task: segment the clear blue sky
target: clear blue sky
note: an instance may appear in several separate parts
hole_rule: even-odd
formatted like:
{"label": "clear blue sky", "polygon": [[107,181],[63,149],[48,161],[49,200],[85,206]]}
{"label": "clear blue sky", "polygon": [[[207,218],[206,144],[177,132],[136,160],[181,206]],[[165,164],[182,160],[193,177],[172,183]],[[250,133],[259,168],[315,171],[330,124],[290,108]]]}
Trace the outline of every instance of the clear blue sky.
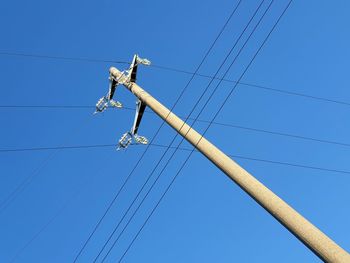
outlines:
{"label": "clear blue sky", "polygon": [[[134,52],[148,58],[155,64],[193,71],[197,66],[232,10],[237,1],[110,1],[14,1],[3,1],[0,10],[1,52],[130,61]],[[125,152],[118,152],[112,147],[94,149],[1,153],[0,199],[1,203],[28,177],[31,182],[15,199],[0,210],[0,262],[9,262],[16,256],[15,262],[72,262],[85,240],[143,151],[144,147],[132,147]],[[205,158],[196,152],[191,158],[172,188],[126,256],[123,262],[320,262],[311,252]],[[350,65],[349,1],[294,1],[242,81],[248,83],[342,101],[350,102],[348,69]],[[1,83],[0,105],[93,105],[107,91],[109,63],[99,63],[0,55]],[[224,123],[345,143],[350,143],[349,106],[239,85],[216,121]],[[131,126],[134,112],[122,110],[110,110],[101,115],[91,116],[93,109],[54,109],[0,108],[0,149],[6,149],[71,145],[112,144]],[[236,159],[239,163],[346,249],[350,249],[349,174],[287,166],[241,159]],[[350,171],[349,147],[214,125],[209,130],[206,136],[227,154],[339,170]],[[164,150],[152,146],[137,171],[80,258],[80,262],[91,262]],[[138,73],[138,83],[166,105],[170,107],[191,76],[144,66]],[[244,1],[200,71],[204,74],[213,74],[260,1]],[[179,151],[151,195],[106,261],[115,262],[121,255],[188,153]],[[288,1],[275,2],[247,48],[228,75],[231,80],[237,78]],[[197,76],[174,112],[182,116],[187,115],[209,80]],[[224,82],[200,118],[210,120],[232,86],[230,82]],[[155,115],[146,114],[139,132],[151,139],[161,122]],[[115,96],[127,106],[133,107],[135,98],[121,87]],[[164,127],[155,143],[168,144],[176,132]],[[206,126],[199,122],[195,128],[202,132]],[[126,65],[113,65],[122,69]]]}

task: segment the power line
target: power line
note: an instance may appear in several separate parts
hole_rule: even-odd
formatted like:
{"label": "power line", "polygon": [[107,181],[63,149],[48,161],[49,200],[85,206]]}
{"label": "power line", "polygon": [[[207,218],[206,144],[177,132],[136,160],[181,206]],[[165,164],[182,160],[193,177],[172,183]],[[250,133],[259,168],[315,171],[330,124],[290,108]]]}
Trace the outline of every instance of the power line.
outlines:
{"label": "power line", "polygon": [[[350,171],[342,170],[338,169],[322,168],[322,167],[306,165],[287,162],[283,162],[265,159],[255,158],[247,156],[239,155],[232,155],[231,153],[230,157],[255,161],[265,162],[268,163],[284,165],[292,166],[302,168],[312,169],[324,171],[340,173],[345,174],[350,174]],[[92,145],[75,145],[67,146],[59,147],[61,146],[54,147],[32,148],[34,151],[43,149],[46,150],[52,150],[59,149],[63,150],[68,149],[88,149],[101,148],[116,147],[116,145],[114,144],[94,144]],[[165,148],[169,146],[167,145],[155,143],[153,143],[149,145],[151,146],[163,148]],[[183,147],[179,147],[179,150],[186,151],[190,151],[193,149]],[[23,151],[32,150],[29,148],[25,149],[12,149],[9,151],[20,151],[25,150]],[[176,149],[176,146],[170,146],[170,149]],[[132,146],[138,146],[140,145],[136,144]],[[2,151],[1,149],[0,152]]]}
{"label": "power line", "polygon": [[[220,122],[212,122],[213,125],[227,127],[231,128],[238,129],[267,134],[293,138],[296,139],[306,140],[315,142],[328,144],[346,147],[350,147],[350,143],[343,142],[318,138],[314,137],[295,134],[291,133],[276,131],[265,129],[250,126],[250,127],[237,124],[232,124]],[[0,149],[0,153],[3,152],[18,152],[33,151],[52,150],[58,148],[63,149],[70,148],[63,146],[61,147],[34,147],[26,148],[4,149]],[[202,119],[198,119],[195,121],[205,123],[210,123],[209,120]],[[69,108],[73,106],[48,106],[51,108],[57,108],[55,107],[64,108]],[[34,108],[37,107],[41,108],[44,107],[48,107],[43,105],[39,106],[31,105],[33,106],[22,106],[25,107],[30,107]],[[121,109],[132,111],[136,110],[131,107],[124,107]],[[178,116],[183,119],[187,118],[189,120],[193,120],[195,119],[187,116]],[[79,107],[92,108],[90,109],[96,108],[93,106],[75,106]],[[152,111],[146,111],[146,112],[152,114],[156,114]]]}
{"label": "power line", "polygon": [[[27,188],[40,173],[41,172],[43,168],[45,168],[50,161],[55,158],[55,157],[58,153],[65,146],[58,146],[60,147],[55,147],[55,152],[51,153],[34,171],[19,184],[15,188],[0,204],[0,214],[4,212],[7,207]],[[83,125],[80,125],[78,128],[65,139],[66,141],[73,136],[81,129],[82,129]],[[5,149],[1,150],[0,151],[1,152],[10,152],[12,151],[8,149],[4,150]],[[20,150],[24,150],[30,151],[30,149],[26,148],[28,149],[18,149]],[[16,149],[12,149],[15,150],[16,152]]]}
{"label": "power line", "polygon": [[[188,156],[166,189],[143,224],[123,254],[118,262],[121,262],[122,260],[133,244],[150,218],[153,214],[176,179],[180,172],[181,172],[185,165],[188,161],[195,149],[196,148],[193,148]],[[273,31],[287,10],[290,5],[292,1],[293,0],[290,0],[288,4],[283,11],[266,37],[243,72],[240,77],[239,80],[241,80],[255,59]],[[214,116],[215,117],[211,120],[214,121],[215,119],[222,109],[230,96],[233,92],[237,86],[237,82],[234,87],[231,90],[229,94],[225,99]],[[206,131],[210,128],[210,124],[206,129],[201,138],[197,143],[198,144],[203,137]],[[220,82],[216,87],[214,91],[215,93],[215,91],[220,84]],[[182,142],[182,140],[178,145],[177,147],[179,147]],[[197,119],[199,117],[200,113],[197,115]],[[209,98],[206,103],[211,99],[210,98],[210,96]],[[273,1],[274,0],[272,0],[270,4],[271,5]],[[227,71],[225,74],[229,71],[227,69]],[[205,107],[206,104],[203,106]]]}
{"label": "power line", "polygon": [[[291,91],[269,87],[265,85],[261,85],[245,82],[240,81],[238,84],[267,91],[279,93],[287,95],[296,96],[305,98],[329,103],[333,103],[346,106],[350,106],[350,102],[333,99],[317,96],[307,94],[299,92]],[[110,63],[119,64],[128,64],[127,62],[121,61],[108,60],[96,59],[85,58],[69,57],[53,56],[45,55],[33,54],[4,52],[0,52],[0,55],[19,56],[23,57],[36,58],[42,58],[64,60],[76,61],[91,62]],[[176,68],[167,66],[156,65],[152,64],[151,67],[159,69],[185,74],[193,75],[206,78],[212,78],[213,76],[205,74],[190,71]],[[238,81],[224,78],[223,81],[232,83],[236,83]],[[14,106],[0,106],[0,108],[9,108]],[[216,77],[215,80],[221,80],[221,78]],[[31,107],[23,106],[23,108],[29,108]],[[56,108],[50,106],[46,108]],[[71,108],[80,108],[72,106]]]}
{"label": "power line", "polygon": [[[15,262],[16,260],[24,250],[25,250],[51,225],[62,213],[70,204],[71,201],[78,196],[82,189],[81,187],[72,194],[69,199],[67,199],[64,203],[52,217],[35,233],[15,254],[10,262],[11,263]],[[86,183],[85,181],[85,183],[84,186]]]}
{"label": "power line", "polygon": [[124,61],[108,60],[99,59],[89,58],[71,57],[59,56],[47,55],[31,54],[15,52],[0,52],[0,55],[12,56],[23,57],[33,58],[46,59],[62,60],[71,61],[91,62],[106,63],[124,64],[128,64],[128,63]]}
{"label": "power line", "polygon": [[[338,104],[346,106],[350,106],[350,102],[342,101],[328,98],[311,95],[299,92],[297,92],[285,90],[274,88],[269,87],[265,85],[260,85],[256,84],[233,80],[225,78],[220,78],[216,77],[215,80],[223,80],[224,82],[237,83],[238,81],[238,85],[243,85],[249,87],[260,89],[267,91],[275,92],[294,96],[303,97],[309,99],[317,100],[325,102]],[[193,74],[193,72],[185,70],[170,67],[153,65],[154,68],[157,68],[170,71],[186,74]],[[212,78],[213,76],[205,74],[198,73],[197,76],[207,78]]]}
{"label": "power line", "polygon": [[[338,169],[324,168],[318,166],[314,166],[287,162],[278,161],[274,160],[264,159],[252,157],[241,155],[230,154],[229,156],[233,158],[236,158],[246,160],[261,162],[286,166],[309,169],[316,170],[318,170],[328,172],[332,172],[344,174],[350,174],[350,171],[342,170]],[[152,146],[165,148],[169,146],[168,145],[156,144],[152,144]],[[178,149],[184,151],[192,151],[192,149],[183,147],[179,147]],[[170,147],[173,149],[177,149],[177,147],[173,146]]]}
{"label": "power line", "polygon": [[[147,146],[145,150],[142,154],[129,174],[124,181],[122,185],[117,192],[113,199],[100,219],[78,253],[74,260],[75,263],[94,234],[111,208],[117,199],[119,195],[124,188],[126,184],[129,180],[131,176],[134,172],[145,155],[150,146]],[[166,118],[167,119],[170,114],[177,104],[187,89],[204,62],[208,56],[215,45],[217,41],[223,32],[238,8],[242,1],[243,0],[239,0],[238,4],[234,8],[232,12],[220,30],[218,34],[201,61],[189,80],[182,90],[180,94],[175,102]],[[165,123],[164,120],[149,143],[152,143],[161,129]]]}
{"label": "power line", "polygon": [[39,166],[34,169],[32,173],[17,185],[5,198],[1,201],[0,206],[0,214],[2,214],[5,210],[31,183],[40,173],[44,167],[46,167],[49,162],[57,155],[58,150],[56,150],[56,151],[52,153],[47,157],[45,159]]}
{"label": "power line", "polygon": [[[322,167],[306,165],[287,162],[283,162],[272,160],[267,159],[255,158],[247,156],[239,155],[235,155],[231,154],[230,157],[249,160],[263,162],[290,166],[302,168],[319,170],[328,172],[332,172],[346,174],[350,174],[350,171],[342,170],[338,169],[322,168]],[[59,149],[63,150],[68,149],[90,149],[99,148],[116,147],[116,145],[114,144],[95,144],[91,145],[77,145],[67,146],[59,147],[61,146],[53,147],[33,148],[19,149],[15,149],[5,150],[8,151],[20,151],[35,150],[33,151],[40,150],[54,150]],[[168,145],[152,143],[150,146],[158,147],[160,148],[164,148],[168,147]],[[179,147],[179,150],[186,151],[190,151],[193,149],[183,147]],[[176,149],[175,145],[170,147],[172,149]],[[4,150],[0,150],[1,153]],[[140,146],[138,145],[133,145],[136,146]]]}
{"label": "power line", "polygon": [[[295,139],[299,139],[317,142],[318,143],[323,143],[335,145],[339,146],[350,147],[350,143],[347,143],[329,140],[314,138],[316,137],[311,137],[293,134],[274,131],[263,129],[257,128],[238,125],[229,124],[218,122],[211,122],[214,125],[224,126],[232,128],[241,129],[255,132],[264,133],[272,135],[276,135],[280,136],[293,138]],[[199,122],[210,123],[208,120],[197,120],[197,122]]]}
{"label": "power line", "polygon": [[95,106],[83,105],[0,105],[0,108],[29,108],[48,109],[86,109],[95,108]]}
{"label": "power line", "polygon": [[[322,171],[339,173],[344,174],[350,174],[350,171],[331,169],[314,166],[285,162],[278,161],[265,159],[255,158],[239,155],[232,155],[231,153],[230,157],[246,160],[261,162],[280,165],[285,166],[290,166],[300,168],[318,170]],[[45,231],[48,226],[61,214],[74,198],[78,197],[78,192],[75,192],[75,194],[71,196],[71,198],[64,203],[64,204],[44,226],[36,233],[33,236],[20,250],[16,252],[11,262],[14,262],[19,255],[38,237],[41,233]],[[111,147],[116,146],[113,144],[102,144],[98,145],[70,146],[69,149],[95,148],[100,148]],[[157,144],[152,144],[151,146],[163,148],[167,148],[169,145]],[[191,148],[180,147],[177,149],[184,151],[192,151]],[[173,149],[176,149],[175,145],[170,147]],[[137,144],[133,146],[138,146]]]}
{"label": "power line", "polygon": [[[221,64],[217,70],[214,76],[208,84],[200,97],[195,104],[190,113],[189,116],[193,113],[195,109],[211,85],[214,80],[214,77],[216,77],[237,45],[248,28],[262,6],[265,1],[266,0],[262,0],[260,4],[257,8],[252,16],[230,50]],[[148,190],[136,209],[134,211],[129,219],[115,240],[105,256],[102,261],[103,263],[107,257],[114,247],[123,233],[130,223],[153,188],[158,181],[160,177],[163,173],[167,166],[174,156],[177,150],[175,150],[167,161],[165,165],[160,172]],[[271,2],[265,11],[240,49],[238,53],[232,61],[231,67],[237,58],[245,47],[248,42],[267,12],[270,8],[273,2],[273,0]],[[147,180],[133,201],[133,202],[115,228],[109,237],[111,238],[119,226],[121,222],[125,217],[127,213],[143,189],[147,182]],[[176,134],[166,150],[164,154],[168,151],[175,140],[179,134]],[[160,162],[158,163],[149,176],[148,179],[152,176]],[[187,117],[183,124],[179,130],[181,130],[188,118]],[[207,103],[202,107],[201,112],[206,107]],[[209,96],[211,97],[213,93]],[[181,142],[184,140],[182,138]]]}
{"label": "power line", "polygon": [[0,149],[0,152],[5,152],[3,153],[10,152],[17,152],[36,151],[57,150],[76,149],[97,148],[106,147],[110,147],[117,146],[114,144],[98,144],[94,145],[82,145],[66,146],[62,146],[44,147],[37,147],[25,148],[7,149]]}
{"label": "power line", "polygon": [[[53,215],[28,241],[17,251],[10,262],[15,262],[16,260],[21,254],[24,250],[28,249],[29,246],[47,229],[64,211],[71,203],[71,202],[79,196],[81,192],[86,186],[89,181],[90,180],[85,180],[83,183],[78,186],[78,190],[77,188],[73,193],[63,204]],[[102,147],[115,146],[113,145],[105,145],[102,144],[98,145],[91,145],[79,146],[69,147],[72,148],[78,149],[85,148],[91,148]],[[97,173],[93,173],[95,176],[99,174]]]}

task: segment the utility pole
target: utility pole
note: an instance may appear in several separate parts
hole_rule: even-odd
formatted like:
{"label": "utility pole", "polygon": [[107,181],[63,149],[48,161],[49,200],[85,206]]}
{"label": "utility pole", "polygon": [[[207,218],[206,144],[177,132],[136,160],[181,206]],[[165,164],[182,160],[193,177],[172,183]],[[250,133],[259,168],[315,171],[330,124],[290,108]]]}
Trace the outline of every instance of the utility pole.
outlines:
{"label": "utility pole", "polygon": [[151,109],[196,148],[241,188],[294,235],[317,255],[322,260],[326,262],[333,262],[350,263],[350,254],[343,249],[305,218],[244,169],[196,131],[188,125],[134,82],[130,77],[114,67],[110,67],[110,77],[119,84],[122,84],[138,98],[143,103]]}

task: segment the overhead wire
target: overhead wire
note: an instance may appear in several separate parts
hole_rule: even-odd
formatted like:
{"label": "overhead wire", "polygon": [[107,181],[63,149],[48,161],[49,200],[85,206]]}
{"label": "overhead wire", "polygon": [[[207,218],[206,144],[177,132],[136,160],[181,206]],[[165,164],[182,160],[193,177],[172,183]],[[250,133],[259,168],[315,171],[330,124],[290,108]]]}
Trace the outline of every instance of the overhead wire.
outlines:
{"label": "overhead wire", "polygon": [[70,198],[65,201],[64,203],[44,225],[27,241],[15,254],[12,258],[10,262],[11,263],[15,262],[20,255],[47,229],[56,219],[58,217],[62,214],[62,213],[69,205],[72,200],[73,199],[77,197],[81,190],[81,188],[80,187],[77,191],[72,194]]}
{"label": "overhead wire", "polygon": [[[350,102],[333,99],[312,95],[307,94],[299,92],[292,91],[280,89],[269,87],[265,85],[261,85],[245,82],[224,78],[216,77],[215,80],[223,80],[224,82],[237,83],[238,81],[238,85],[243,85],[243,86],[255,88],[278,93],[306,98],[330,103],[333,103],[345,106],[350,106]],[[153,65],[154,68],[157,68],[165,70],[170,71],[186,74],[194,74],[190,71],[164,66],[161,66]],[[196,75],[200,77],[209,78],[209,79],[213,77],[213,76],[207,74],[197,73]]]}
{"label": "overhead wire", "polygon": [[[253,158],[253,157],[237,155],[230,154],[229,156],[241,159],[254,160],[263,162],[272,163],[291,166],[310,169],[314,169],[328,172],[332,172],[346,174],[350,174],[350,171],[342,170],[338,169],[324,168],[321,167],[308,165],[298,164],[287,162],[283,162],[265,159]],[[103,144],[81,145],[75,145],[60,147],[59,146],[55,147],[45,147],[44,150],[53,150],[57,149],[66,150],[71,149],[69,150],[78,149],[84,149],[105,148],[109,148],[116,147],[115,143],[110,143],[112,144]],[[151,146],[163,148],[169,147],[168,146],[168,145],[156,143],[153,143],[149,145]],[[187,151],[191,151],[191,148],[179,147],[178,149],[180,150]],[[176,146],[170,146],[170,149],[176,149]],[[40,150],[43,148],[34,148],[34,150]],[[135,146],[140,146],[142,145],[136,144],[132,145]],[[21,151],[21,149],[18,150]],[[26,148],[25,151],[27,150]]]}
{"label": "overhead wire", "polygon": [[[284,132],[265,129],[249,126],[245,126],[237,124],[233,124],[221,122],[212,122],[212,125],[220,126],[237,129],[260,133],[268,134],[273,135],[292,138],[300,140],[304,140],[333,145],[345,147],[350,147],[350,143],[340,141],[336,141],[327,139],[322,139],[311,136],[308,136],[290,133],[291,132]],[[0,149],[0,153],[20,152],[33,151],[38,151],[53,150],[58,148],[63,149],[69,149],[71,146],[53,146],[51,147],[36,147],[20,148]],[[201,119],[197,119],[196,122],[205,123],[210,123],[210,120]],[[188,120],[192,121],[195,119],[187,116],[178,116],[183,119],[188,118]],[[128,110],[135,111],[135,109],[128,107],[124,107],[123,110]],[[156,114],[152,111],[145,111],[150,114]],[[91,108],[95,108],[92,105]]]}
{"label": "overhead wire", "polygon": [[[312,95],[307,94],[300,92],[286,90],[275,88],[269,87],[265,85],[260,85],[252,83],[244,82],[239,82],[239,85],[243,85],[249,87],[260,89],[267,91],[288,95],[301,97],[314,100],[346,106],[350,106],[350,102],[344,101],[323,97]],[[54,59],[59,60],[64,60],[86,62],[98,62],[103,63],[126,64],[130,63],[123,61],[109,60],[88,58],[68,57],[56,56],[33,54],[22,53],[10,52],[0,52],[0,55],[16,56],[34,58]],[[166,66],[151,64],[150,67],[163,70],[184,74],[195,75],[201,77],[207,78],[211,78],[214,76],[209,75],[182,69]],[[224,78],[223,81],[228,82],[235,83],[238,81]],[[0,108],[7,108],[12,107],[21,108],[22,106],[18,105],[19,106],[0,106]],[[72,106],[71,108],[80,108],[80,105],[76,107]],[[25,108],[29,108],[32,106],[23,106]],[[46,107],[49,108],[60,108],[58,107]],[[221,80],[221,78],[214,78],[217,80]],[[82,106],[83,109],[86,106]]]}
{"label": "overhead wire", "polygon": [[[190,153],[179,169],[176,174],[173,178],[170,183],[161,196],[149,215],[144,222],[135,236],[132,240],[127,248],[122,255],[118,262],[121,262],[139,235],[155,211],[174,182],[190,158],[194,151],[196,147],[203,137],[210,126],[210,123],[205,130],[202,136]],[[242,79],[249,68],[272,33],[283,16],[291,4],[292,0],[290,0],[285,8],[277,20],[264,40],[252,58],[239,78],[239,82]],[[237,82],[232,89],[227,97],[226,97],[216,113],[211,121],[214,121],[230,97],[237,86]],[[207,101],[207,103],[210,99],[210,96]],[[199,117],[200,113],[196,116]],[[181,141],[178,146],[183,142]],[[272,0],[271,3],[274,1]]]}
{"label": "overhead wire", "polygon": [[44,167],[46,167],[49,162],[54,159],[54,158],[59,150],[57,150],[54,152],[49,154],[40,165],[36,167],[30,175],[26,177],[1,201],[0,206],[0,215],[4,212],[9,205],[23,192],[40,173]]}
{"label": "overhead wire", "polygon": [[[318,166],[314,166],[294,163],[288,162],[282,162],[273,160],[257,158],[241,155],[239,155],[229,154],[229,156],[241,159],[270,163],[297,167],[318,170],[328,172],[332,172],[344,174],[350,174],[350,171],[342,170],[338,169],[324,168]],[[110,143],[108,144],[100,144],[78,145],[65,146],[61,147],[59,146],[55,147],[35,148],[33,149],[35,150],[54,150],[58,149],[63,150],[85,149],[104,148],[110,148],[115,147],[115,143]],[[149,145],[152,146],[161,148],[165,148],[169,146],[168,145],[156,143],[153,143]],[[191,148],[180,147],[177,149],[184,151],[191,151]],[[172,146],[169,148],[173,149],[176,149],[176,146]],[[136,144],[134,144],[133,147],[137,146],[141,146],[142,145]],[[23,149],[19,149],[20,152]],[[26,148],[25,151],[27,150]]]}
{"label": "overhead wire", "polygon": [[[241,155],[233,154],[229,154],[230,157],[240,159],[254,161],[262,162],[267,163],[294,167],[298,168],[302,168],[316,170],[328,172],[331,172],[343,174],[350,174],[350,171],[337,169],[327,168],[316,166],[287,162],[280,161],[267,159],[258,158]],[[189,148],[181,147],[171,146],[172,149],[178,149],[184,151],[191,151],[193,150]],[[156,144],[152,144],[152,146],[165,148],[169,146],[168,145]],[[196,149],[195,151],[199,153]]]}
{"label": "overhead wire", "polygon": [[[64,146],[58,146],[60,147],[56,147],[55,151],[48,156],[36,169],[34,169],[32,173],[23,180],[2,200],[0,204],[0,214],[2,214],[9,205],[26,189],[41,172],[48,164],[51,160],[53,160],[58,153],[62,148]],[[83,125],[80,125],[75,131],[68,136],[65,140],[66,141],[73,136],[81,129],[82,129]],[[91,118],[89,115],[89,119]]]}
{"label": "overhead wire", "polygon": [[[148,150],[149,146],[147,146],[136,163],[133,168],[124,181],[122,185],[118,190],[116,194],[110,203],[102,216],[99,220],[79,251],[74,260],[74,263],[78,260],[79,256],[80,256],[90,240],[95,233],[117,199],[132,175],[138,166]],[[238,8],[242,1],[243,0],[239,0],[237,4],[233,9],[230,15],[223,25],[215,39],[205,54],[203,58],[197,67],[194,73],[180,93],[180,94],[175,102],[166,118],[167,119],[170,114],[184,94],[192,81],[215,45],[217,41],[222,34],[228,24]],[[150,142],[151,144],[165,123],[165,120],[164,120],[160,126],[151,140]]]}
{"label": "overhead wire", "polygon": [[[288,166],[305,169],[309,169],[328,172],[335,173],[346,174],[350,174],[350,171],[341,170],[325,168],[320,167],[301,164],[292,163],[266,159],[256,158],[245,156],[233,154],[229,154],[230,157],[245,160],[251,161],[262,162],[271,164],[275,164],[284,166]],[[49,221],[42,226],[39,231],[34,234],[31,239],[26,242],[26,244],[19,249],[12,258],[11,262],[14,262],[22,252],[30,246],[32,242],[36,239],[47,229],[49,225],[53,223],[60,214],[65,210],[72,200],[74,198],[78,195],[79,192],[75,192],[59,209],[49,220]],[[88,145],[72,146],[68,148],[70,149],[96,148],[114,147],[116,144],[98,144],[94,145]],[[162,148],[167,148],[169,145],[159,144],[151,144],[151,146]],[[185,151],[192,151],[192,148],[179,147],[178,150]],[[176,149],[175,145],[170,147],[173,149]],[[199,152],[196,150],[197,154]]]}
{"label": "overhead wire", "polygon": [[[219,73],[243,36],[258,13],[263,4],[266,0],[262,0],[238,37],[220,65],[213,77],[204,90],[201,95],[196,102],[187,118],[185,120],[180,130],[186,122],[202,99],[214,80],[214,79]],[[161,171],[153,182],[135,210],[134,211],[124,227],[114,241],[102,260],[104,262],[127,227],[137,212],[152,190],[155,185],[158,181],[163,172],[177,151],[175,150],[167,161],[165,165]],[[108,239],[105,243],[103,248],[104,248],[117,230],[119,226],[130,210],[132,206],[136,201],[138,197],[156,170],[160,163],[162,159],[162,157],[159,162],[155,166],[135,198],[114,229],[111,233]],[[270,8],[272,4],[273,0],[272,0],[270,4],[265,11],[262,17],[261,17],[242,47],[241,47],[240,51],[242,51],[252,35],[255,31],[262,20],[266,13]],[[167,153],[171,146],[175,141],[179,134],[176,134],[173,138],[168,147],[164,153],[163,156]],[[235,61],[238,56],[237,54],[234,60]],[[98,253],[101,254],[103,249]],[[96,256],[95,261],[98,260]]]}
{"label": "overhead wire", "polygon": [[[84,187],[88,184],[89,180],[85,180],[84,182],[77,187],[73,193],[62,205],[45,224],[41,227],[40,227],[38,231],[34,233],[34,235],[16,252],[12,258],[13,259],[9,262],[15,262],[18,257],[39,237],[63,212],[71,203],[73,200],[77,198],[82,191]],[[75,147],[74,149],[88,148],[92,148],[88,146],[83,146],[85,147]],[[106,147],[109,145],[99,145],[99,147]],[[94,175],[98,175],[98,173],[94,173]]]}
{"label": "overhead wire", "polygon": [[121,64],[130,64],[128,63],[129,62],[112,60],[102,59],[87,58],[75,57],[55,56],[51,55],[30,54],[21,52],[8,52],[2,51],[1,50],[0,55],[13,56],[21,57],[38,58],[50,59],[59,60],[75,61],[90,62],[110,63]]}
{"label": "overhead wire", "polygon": [[95,106],[91,106],[85,105],[86,106],[80,105],[0,105],[0,108],[29,108],[48,109],[78,109],[95,108]]}

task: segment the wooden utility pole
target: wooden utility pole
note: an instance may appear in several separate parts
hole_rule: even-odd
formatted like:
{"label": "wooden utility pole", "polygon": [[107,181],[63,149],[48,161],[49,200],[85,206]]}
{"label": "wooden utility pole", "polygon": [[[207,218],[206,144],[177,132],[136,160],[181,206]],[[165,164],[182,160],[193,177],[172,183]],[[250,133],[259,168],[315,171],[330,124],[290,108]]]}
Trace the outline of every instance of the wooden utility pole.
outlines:
{"label": "wooden utility pole", "polygon": [[182,136],[195,147],[231,179],[283,225],[294,235],[317,255],[321,259],[326,262],[350,263],[350,254],[343,249],[300,214],[244,169],[201,135],[183,121],[134,82],[130,82],[124,74],[114,67],[110,67],[110,72],[111,76],[122,84],[166,122]]}

